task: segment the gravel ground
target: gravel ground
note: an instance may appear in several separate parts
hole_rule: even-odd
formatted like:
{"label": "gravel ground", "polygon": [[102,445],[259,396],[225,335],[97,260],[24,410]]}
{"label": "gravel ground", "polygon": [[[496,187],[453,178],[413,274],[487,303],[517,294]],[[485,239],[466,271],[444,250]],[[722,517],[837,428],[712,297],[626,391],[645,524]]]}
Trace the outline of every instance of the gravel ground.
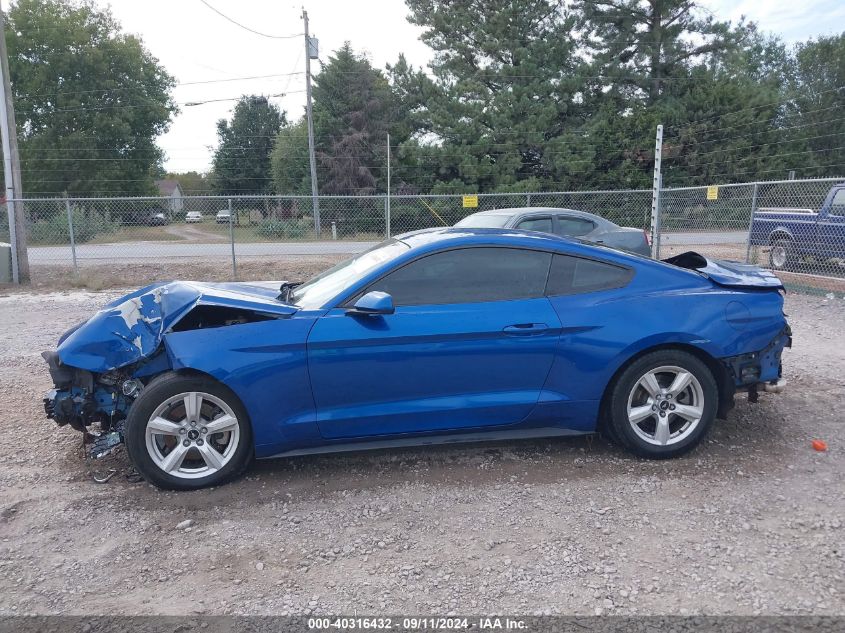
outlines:
{"label": "gravel ground", "polygon": [[[636,460],[597,437],[284,459],[261,462],[242,479],[224,487],[189,493],[166,493],[127,478],[123,453],[96,465],[121,469],[107,484],[93,483],[88,465],[80,457],[80,435],[44,419],[40,399],[50,382],[39,351],[53,347],[58,334],[118,293],[74,291],[0,295],[0,430],[6,439],[0,446],[0,614],[298,614],[319,613],[720,614],[845,614],[843,408],[845,392],[844,300],[790,294],[786,305],[794,331],[794,349],[785,353],[786,394],[762,395],[757,405],[740,396],[729,421],[719,421],[706,441],[690,455],[670,462]],[[815,453],[809,444],[812,438],[826,439],[830,450]]]}

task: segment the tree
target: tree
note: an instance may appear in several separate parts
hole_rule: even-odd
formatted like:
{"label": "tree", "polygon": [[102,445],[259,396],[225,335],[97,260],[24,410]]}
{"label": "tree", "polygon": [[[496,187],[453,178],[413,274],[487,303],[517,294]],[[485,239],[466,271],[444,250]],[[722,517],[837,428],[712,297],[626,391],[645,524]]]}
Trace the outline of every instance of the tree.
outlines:
{"label": "tree", "polygon": [[137,37],[123,33],[109,11],[97,9],[91,1],[73,2],[61,0],[20,0],[9,10],[7,36],[11,80],[16,109],[24,190],[28,194],[98,194],[127,195],[150,194],[155,191],[153,181],[162,160],[161,150],[155,145],[155,138],[167,129],[171,116],[178,110],[169,95],[175,81],[149,53]]}
{"label": "tree", "polygon": [[315,79],[313,111],[317,154],[321,169],[318,177],[320,193],[361,195],[376,193],[386,175],[386,142],[393,115],[393,97],[389,83],[381,71],[373,68],[366,56],[355,54],[348,42],[331,56]]}
{"label": "tree", "polygon": [[658,122],[664,125],[664,185],[687,185],[745,181],[784,173],[791,157],[801,149],[782,134],[787,72],[790,62],[785,46],[776,38],[759,33],[755,24],[718,22],[692,0],[581,0],[579,24],[583,39],[591,58],[584,104],[594,113],[586,126],[592,131],[594,141],[611,146],[615,141],[620,150],[607,152],[600,167],[611,179],[630,186],[646,186],[651,179],[652,153],[648,148]]}
{"label": "tree", "polygon": [[[575,76],[580,65],[573,34],[575,20],[566,10],[563,2],[555,0],[491,0],[487,2],[451,2],[447,0],[406,0],[411,12],[409,20],[425,29],[422,38],[436,53],[431,65],[436,91],[428,100],[430,127],[440,151],[429,151],[435,158],[442,189],[485,191],[511,187],[519,181],[532,178],[546,183],[556,180],[552,152],[569,152],[571,145],[550,150],[549,141],[564,135],[579,123],[578,80]],[[574,147],[574,155],[580,158],[579,147]]]}
{"label": "tree", "polygon": [[209,175],[193,171],[179,173],[167,173],[164,178],[177,181],[186,195],[191,195],[200,196],[213,194],[213,186]]}
{"label": "tree", "polygon": [[283,195],[303,195],[310,194],[310,170],[308,141],[306,120],[303,118],[282,128],[277,136],[271,156],[271,167],[275,194]]}
{"label": "tree", "polygon": [[786,175],[789,163],[800,148],[781,130],[787,98],[786,75],[789,65],[789,56],[785,47],[778,39],[759,33],[754,25],[745,25],[741,44],[688,69],[687,76],[674,80],[654,109],[664,121],[669,123],[667,139],[664,148],[667,160],[664,181],[668,184],[685,185],[739,182]]}
{"label": "tree", "polygon": [[794,66],[790,89],[794,101],[784,121],[784,125],[793,136],[804,138],[814,163],[808,171],[806,161],[808,156],[799,157],[805,168],[798,172],[803,176],[834,176],[842,174],[845,167],[845,116],[845,33],[836,36],[822,37],[799,44],[794,53]]}
{"label": "tree", "polygon": [[265,97],[252,95],[242,97],[235,106],[231,121],[220,119],[216,125],[219,144],[213,155],[213,180],[215,192],[221,195],[266,194],[272,192],[272,179],[270,175],[270,156],[275,140],[286,120],[285,114]]}
{"label": "tree", "polygon": [[714,56],[735,46],[743,31],[732,29],[730,23],[716,21],[702,10],[694,0],[581,0],[580,24],[583,40],[593,55],[592,68],[600,72],[598,78],[612,84],[615,91],[635,99],[644,94],[648,104],[656,104],[663,93],[666,83],[677,77],[684,77],[690,64],[707,56]]}

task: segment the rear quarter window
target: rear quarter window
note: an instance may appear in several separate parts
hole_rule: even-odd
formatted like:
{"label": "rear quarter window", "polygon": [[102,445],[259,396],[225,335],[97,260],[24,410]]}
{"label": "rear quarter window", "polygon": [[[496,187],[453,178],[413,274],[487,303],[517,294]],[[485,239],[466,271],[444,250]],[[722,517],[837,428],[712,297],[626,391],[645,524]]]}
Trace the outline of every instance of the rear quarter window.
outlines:
{"label": "rear quarter window", "polygon": [[546,289],[546,296],[559,296],[619,288],[627,285],[633,276],[633,271],[628,268],[585,258],[557,254],[553,257]]}

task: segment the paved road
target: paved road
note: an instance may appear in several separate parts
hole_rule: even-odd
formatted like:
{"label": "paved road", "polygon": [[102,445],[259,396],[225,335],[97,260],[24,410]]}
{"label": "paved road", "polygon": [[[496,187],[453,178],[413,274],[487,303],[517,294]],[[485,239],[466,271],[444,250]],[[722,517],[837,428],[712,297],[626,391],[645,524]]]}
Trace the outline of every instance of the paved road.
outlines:
{"label": "paved road", "polygon": [[[215,258],[231,256],[231,245],[226,242],[208,243],[140,241],[109,244],[84,244],[76,247],[77,260],[121,261],[125,262],[188,257],[193,258]],[[378,242],[338,241],[315,241],[311,242],[282,242],[236,243],[235,248],[237,257],[264,256],[342,254],[353,254],[371,247]],[[741,231],[729,232],[692,232],[666,233],[661,237],[664,245],[728,244],[745,244],[746,233]],[[71,262],[70,246],[30,247],[29,256],[31,264],[62,262]]]}

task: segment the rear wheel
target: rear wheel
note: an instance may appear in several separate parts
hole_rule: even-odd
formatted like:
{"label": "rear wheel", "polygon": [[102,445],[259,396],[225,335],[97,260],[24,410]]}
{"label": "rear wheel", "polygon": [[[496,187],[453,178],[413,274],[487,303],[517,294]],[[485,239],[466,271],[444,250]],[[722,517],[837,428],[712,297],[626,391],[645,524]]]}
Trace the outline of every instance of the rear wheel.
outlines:
{"label": "rear wheel", "polygon": [[226,386],[206,376],[181,375],[173,373],[153,382],[143,391],[130,410],[126,428],[126,442],[129,455],[138,472],[148,481],[162,488],[186,490],[221,484],[240,474],[249,464],[254,453],[251,429],[246,411],[237,396]]}
{"label": "rear wheel", "polygon": [[661,350],[646,355],[636,361],[620,375],[611,392],[609,425],[613,428],[613,436],[630,451],[640,456],[655,459],[675,457],[689,451],[701,441],[714,420],[718,406],[718,389],[711,372],[703,362],[691,354],[678,350]]}
{"label": "rear wheel", "polygon": [[769,258],[770,267],[775,270],[782,270],[787,271],[794,270],[796,266],[796,260],[792,240],[788,238],[778,238],[772,242]]}

